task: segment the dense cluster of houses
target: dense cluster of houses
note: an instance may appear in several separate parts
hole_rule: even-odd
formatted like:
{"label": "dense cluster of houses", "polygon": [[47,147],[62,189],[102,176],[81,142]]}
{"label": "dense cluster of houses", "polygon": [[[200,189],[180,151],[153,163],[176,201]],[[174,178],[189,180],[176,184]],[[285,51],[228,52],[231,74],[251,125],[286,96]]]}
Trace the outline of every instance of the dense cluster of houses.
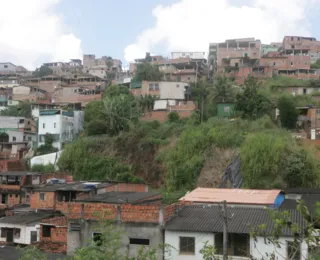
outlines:
{"label": "dense cluster of houses", "polygon": [[[290,221],[297,224],[301,227],[306,226],[306,220],[296,208],[299,199],[303,200],[314,217],[316,201],[320,201],[320,189],[268,190],[220,189],[198,188],[188,193],[177,202],[169,205],[164,204],[161,194],[151,191],[147,185],[141,184],[114,182],[73,181],[72,177],[61,173],[49,174],[26,172],[5,172],[0,175],[1,216],[0,221],[0,243],[6,246],[13,245],[27,245],[32,244],[46,252],[67,254],[72,255],[76,248],[86,246],[90,239],[99,240],[102,230],[97,229],[97,224],[102,220],[109,220],[110,224],[122,231],[121,242],[121,248],[131,257],[136,257],[141,246],[148,248],[157,248],[157,259],[203,259],[200,251],[206,242],[210,245],[215,246],[217,256],[222,255],[223,250],[223,219],[221,204],[225,200],[227,204],[228,230],[228,255],[234,259],[260,259],[273,252],[278,259],[286,258],[294,252],[294,259],[307,259],[310,249],[315,245],[309,245],[305,240],[298,244],[294,242],[294,235],[288,228],[284,228],[284,232],[279,239],[280,247],[265,243],[264,236],[273,236],[274,221],[269,216],[269,210],[281,212],[288,210],[290,214]],[[252,228],[263,224],[267,225],[263,235],[252,236]],[[170,250],[164,249],[158,246],[165,244],[170,245]]]}

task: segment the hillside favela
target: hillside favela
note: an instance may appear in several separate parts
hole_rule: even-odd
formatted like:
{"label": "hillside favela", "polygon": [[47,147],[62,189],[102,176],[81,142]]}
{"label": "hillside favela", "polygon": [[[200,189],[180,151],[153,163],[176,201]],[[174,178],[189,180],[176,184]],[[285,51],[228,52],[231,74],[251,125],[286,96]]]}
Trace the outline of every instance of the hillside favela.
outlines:
{"label": "hillside favela", "polygon": [[274,1],[180,0],[149,0],[116,2],[103,0],[89,2],[69,0],[16,0],[2,5],[6,13],[0,15],[0,165],[0,260],[251,260],[295,260],[320,259],[320,58],[319,1],[293,0],[288,10],[283,9],[283,3]]}

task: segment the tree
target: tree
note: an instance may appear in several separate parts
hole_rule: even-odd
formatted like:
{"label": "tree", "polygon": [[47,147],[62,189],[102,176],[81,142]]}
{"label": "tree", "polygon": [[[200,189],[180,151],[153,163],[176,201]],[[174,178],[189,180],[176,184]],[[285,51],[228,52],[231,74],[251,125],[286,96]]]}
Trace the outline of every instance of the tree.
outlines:
{"label": "tree", "polygon": [[271,132],[250,133],[246,138],[240,149],[241,167],[245,187],[255,189],[280,188],[284,186],[283,175],[283,163],[288,154],[293,150],[294,142],[290,134],[284,131]]}
{"label": "tree", "polygon": [[297,111],[293,97],[287,96],[282,96],[278,101],[278,107],[280,114],[280,118],[281,126],[288,129],[293,129],[296,127],[296,123],[298,115],[298,111]]}
{"label": "tree", "polygon": [[168,115],[168,119],[170,123],[173,123],[179,121],[180,117],[179,119],[179,114],[176,112],[170,112]]}
{"label": "tree", "polygon": [[214,86],[210,90],[209,99],[212,102],[218,103],[218,102],[222,103],[227,102],[233,102],[235,97],[234,89],[232,83],[229,78],[224,75],[218,75],[215,80]]}
{"label": "tree", "polygon": [[107,125],[105,121],[103,120],[94,120],[87,124],[86,128],[87,136],[100,135],[106,134],[107,129]]}
{"label": "tree", "polygon": [[102,101],[91,101],[86,105],[84,113],[84,121],[86,125],[95,120],[104,120],[104,116],[103,111],[104,108],[103,103]]}
{"label": "tree", "polygon": [[312,154],[307,151],[302,149],[298,149],[292,153],[287,155],[284,161],[284,165],[283,169],[284,173],[284,179],[288,187],[294,188],[317,187],[319,186],[319,179],[320,175],[319,168],[319,161],[314,158]]}
{"label": "tree", "polygon": [[132,95],[126,95],[120,94],[122,95],[111,97],[108,96],[103,99],[104,111],[104,115],[106,120],[107,128],[107,133],[112,136],[117,134],[122,131],[128,131],[131,123],[137,123],[141,114],[141,110],[137,101]]}
{"label": "tree", "polygon": [[153,65],[149,63],[140,63],[142,64],[137,64],[135,79],[135,80],[140,81],[145,81],[143,80],[150,81],[159,81],[163,79],[163,75],[160,71],[158,67]]}
{"label": "tree", "polygon": [[53,70],[47,66],[42,65],[41,67],[36,69],[33,73],[33,76],[38,77],[42,77],[47,76],[53,74]]}
{"label": "tree", "polygon": [[257,119],[265,115],[270,113],[273,107],[269,99],[262,95],[258,92],[260,85],[256,79],[250,76],[246,79],[243,90],[242,92],[236,95],[235,110],[241,113],[242,117],[248,119]]}
{"label": "tree", "polygon": [[10,106],[5,109],[0,111],[0,115],[3,116],[19,116],[23,117],[30,118],[32,117],[32,113],[31,104],[27,102],[23,102],[16,106]]}
{"label": "tree", "polygon": [[54,140],[52,135],[50,134],[46,134],[45,137],[45,141],[44,145],[39,146],[36,151],[36,155],[40,155],[47,154],[55,152],[59,151],[58,150],[57,148],[53,147],[53,144]]}
{"label": "tree", "polygon": [[108,87],[107,87],[104,93],[104,97],[109,96],[107,97],[112,97],[122,95],[120,94],[129,95],[129,88],[127,86],[121,85],[112,85]]}
{"label": "tree", "polygon": [[113,65],[113,61],[112,57],[108,56],[106,60],[106,66],[110,69]]}
{"label": "tree", "polygon": [[318,59],[315,63],[310,65],[311,69],[320,69],[320,59]]}

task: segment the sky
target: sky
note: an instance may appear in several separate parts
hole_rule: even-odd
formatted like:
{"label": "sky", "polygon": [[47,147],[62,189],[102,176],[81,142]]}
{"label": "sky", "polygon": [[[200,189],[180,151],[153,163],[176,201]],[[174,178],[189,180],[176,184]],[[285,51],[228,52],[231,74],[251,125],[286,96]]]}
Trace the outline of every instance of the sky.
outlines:
{"label": "sky", "polygon": [[44,62],[65,61],[75,58],[82,58],[82,54],[94,54],[98,57],[107,56],[120,59],[126,64],[136,58],[144,57],[146,52],[169,56],[171,51],[208,51],[210,42],[219,42],[232,38],[254,37],[266,43],[282,41],[284,35],[312,36],[320,39],[320,23],[317,15],[320,10],[320,0],[134,0],[90,0],[0,0],[2,11],[0,17],[0,62],[10,62],[31,69],[38,67]]}

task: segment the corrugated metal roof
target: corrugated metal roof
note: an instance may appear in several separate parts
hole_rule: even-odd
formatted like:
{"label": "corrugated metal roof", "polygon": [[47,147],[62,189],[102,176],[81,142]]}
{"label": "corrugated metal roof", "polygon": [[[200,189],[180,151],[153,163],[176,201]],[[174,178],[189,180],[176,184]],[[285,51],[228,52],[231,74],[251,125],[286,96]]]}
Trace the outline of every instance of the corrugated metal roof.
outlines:
{"label": "corrugated metal roof", "polygon": [[159,193],[149,192],[108,192],[94,196],[90,198],[82,199],[77,200],[77,201],[86,202],[91,202],[112,203],[121,204],[130,203],[136,203],[140,201],[145,201],[149,198],[153,197],[157,195],[161,195]]}
{"label": "corrugated metal roof", "polygon": [[0,218],[0,223],[15,224],[20,224],[22,225],[34,222],[39,221],[43,219],[47,218],[53,215],[52,213],[38,212],[32,212],[30,213],[18,214],[11,216]]}
{"label": "corrugated metal roof", "polygon": [[[190,206],[186,206],[179,211],[165,226],[165,230],[193,232],[203,232],[218,233],[223,232],[223,226],[222,207],[215,205],[194,205]],[[229,218],[228,223],[228,233],[235,233],[248,234],[254,228],[258,228],[259,225],[265,224],[266,228],[262,231],[267,235],[272,233],[274,229],[274,223],[268,211],[264,208],[245,207],[227,206],[227,214]],[[301,227],[306,227],[307,224],[302,215],[296,210],[289,210],[290,219],[293,223],[297,223]],[[291,230],[289,227],[282,229],[284,235],[292,235]]]}
{"label": "corrugated metal roof", "polygon": [[225,200],[230,204],[243,204],[266,205],[273,205],[277,196],[278,196],[281,190],[265,190],[243,189],[231,189],[209,188],[197,188],[180,199],[181,200],[202,203],[216,203],[221,202]]}

